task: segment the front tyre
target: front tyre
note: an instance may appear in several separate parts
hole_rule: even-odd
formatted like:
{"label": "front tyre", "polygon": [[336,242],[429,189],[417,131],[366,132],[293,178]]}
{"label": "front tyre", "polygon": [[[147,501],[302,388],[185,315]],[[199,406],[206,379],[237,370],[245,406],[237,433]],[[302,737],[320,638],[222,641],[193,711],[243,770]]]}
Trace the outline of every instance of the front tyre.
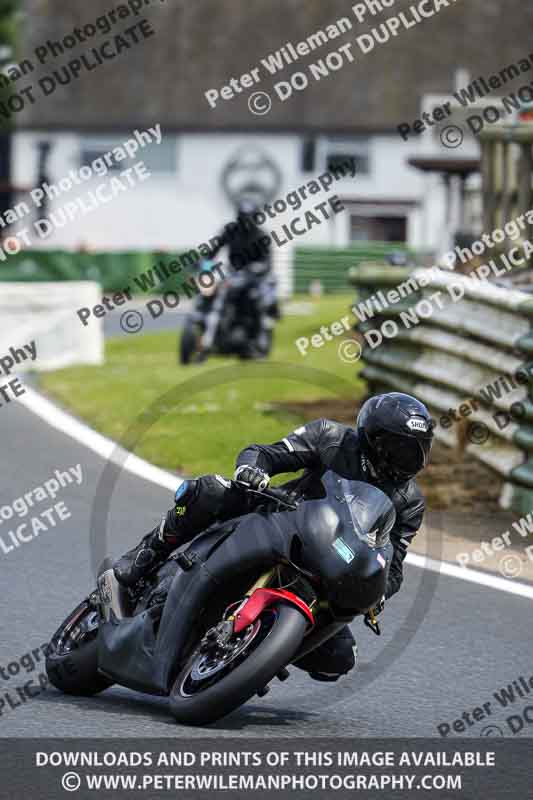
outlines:
{"label": "front tyre", "polygon": [[299,610],[287,604],[278,604],[265,609],[254,623],[237,636],[233,634],[222,650],[209,641],[209,631],[177,676],[170,694],[170,710],[177,721],[188,724],[199,725],[211,723],[223,717],[244,703],[267,684],[284,667],[291,662],[303,639],[307,628],[307,620]]}
{"label": "front tyre", "polygon": [[91,606],[88,600],[84,600],[67,618],[53,636],[49,645],[46,657],[46,670],[49,682],[63,693],[80,696],[90,696],[98,693],[111,686],[113,682],[98,673],[97,641],[99,622],[98,612]]}
{"label": "front tyre", "polygon": [[273,347],[273,340],[274,334],[272,328],[263,330],[260,336],[260,340],[259,344],[262,357],[267,358],[270,354]]}
{"label": "front tyre", "polygon": [[202,331],[198,323],[188,319],[185,324],[181,337],[179,345],[179,360],[182,365],[187,365],[193,362],[198,362],[202,360],[202,356],[200,344],[202,335]]}

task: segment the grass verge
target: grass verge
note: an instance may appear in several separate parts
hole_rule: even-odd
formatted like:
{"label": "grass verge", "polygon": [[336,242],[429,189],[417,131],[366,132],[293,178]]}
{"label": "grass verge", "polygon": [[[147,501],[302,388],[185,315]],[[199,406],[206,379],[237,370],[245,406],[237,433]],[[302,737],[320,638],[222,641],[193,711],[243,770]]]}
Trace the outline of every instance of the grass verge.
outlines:
{"label": "grass verge", "polygon": [[[347,363],[339,357],[339,344],[352,336],[348,331],[317,348],[310,347],[304,358],[295,345],[295,339],[316,335],[321,327],[347,316],[353,298],[349,295],[335,295],[313,302],[302,298],[293,303],[309,313],[285,316],[276,329],[274,352],[267,362],[242,362],[233,358],[213,357],[203,364],[184,368],[176,363],[176,333],[170,332],[116,338],[107,341],[105,365],[98,367],[74,367],[45,374],[40,384],[47,394],[102,433],[120,442],[151,462],[186,476],[215,472],[231,476],[237,452],[250,442],[275,442],[306,420],[305,414],[289,407],[308,403],[316,405],[334,398],[354,401],[362,396],[365,387],[358,377],[359,363]],[[153,410],[139,441],[131,441],[131,426],[149,407]]]}

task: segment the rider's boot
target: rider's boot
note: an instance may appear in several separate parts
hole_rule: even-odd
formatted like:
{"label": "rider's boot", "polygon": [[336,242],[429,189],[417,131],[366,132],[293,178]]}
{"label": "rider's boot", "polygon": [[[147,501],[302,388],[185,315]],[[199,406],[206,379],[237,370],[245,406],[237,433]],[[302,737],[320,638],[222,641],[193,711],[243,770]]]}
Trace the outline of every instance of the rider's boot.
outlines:
{"label": "rider's boot", "polygon": [[154,568],[164,563],[173,550],[190,540],[196,531],[192,530],[190,525],[185,524],[187,508],[189,503],[195,497],[196,481],[184,481],[177,490],[175,496],[175,505],[161,521],[160,525],[145,535],[138,545],[124,554],[114,565],[114,571],[117,579],[123,586],[132,587],[138,582],[140,578],[144,577]]}
{"label": "rider's boot", "polygon": [[164,517],[160,525],[144,536],[140,543],[134,548],[124,554],[114,565],[114,573],[119,583],[127,587],[132,587],[153,568],[165,562],[169,555],[177,546],[172,537],[170,541],[165,536],[166,519]]}

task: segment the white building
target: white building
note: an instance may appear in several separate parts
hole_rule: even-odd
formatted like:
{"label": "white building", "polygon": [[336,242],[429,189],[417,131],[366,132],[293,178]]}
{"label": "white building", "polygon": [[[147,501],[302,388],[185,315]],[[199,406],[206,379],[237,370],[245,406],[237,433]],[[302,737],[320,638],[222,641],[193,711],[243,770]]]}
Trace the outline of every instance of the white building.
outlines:
{"label": "white building", "polygon": [[[459,47],[459,37],[467,34],[472,15],[498,38],[500,62],[512,62],[528,46],[526,25],[521,46],[509,17],[490,13],[496,0],[470,0],[468,9],[461,3],[430,20],[434,41],[456,41],[457,47],[446,46],[437,59],[428,56],[428,22],[374,52],[277,105],[267,117],[250,115],[247,94],[211,109],[204,91],[248,70],[262,56],[289,42],[297,42],[347,12],[334,0],[307,0],[303,14],[288,15],[280,0],[271,0],[253,13],[223,0],[207,16],[200,6],[179,1],[145,11],[157,35],[121,57],[56,88],[52,96],[43,98],[20,113],[12,150],[12,183],[33,188],[39,181],[39,154],[42,143],[50,144],[45,177],[54,184],[139,131],[160,123],[164,141],[139,153],[152,177],[108,203],[54,230],[50,237],[35,246],[66,249],[125,250],[143,249],[188,250],[210,239],[233,217],[234,207],[224,177],[231,163],[234,178],[242,169],[242,161],[268,161],[270,171],[281,175],[275,196],[281,198],[328,170],[337,159],[356,158],[357,176],[334,183],[330,191],[341,198],[346,210],[274,252],[277,267],[289,287],[293,245],[347,248],[352,242],[404,242],[416,249],[435,252],[444,247],[461,214],[459,187],[447,189],[439,172],[426,173],[408,163],[411,158],[475,161],[480,155],[477,140],[467,138],[457,151],[441,144],[440,125],[404,142],[397,128],[448,96],[457,66],[457,54],[473,76],[490,72],[495,55]],[[43,19],[37,0],[25,0],[28,12],[26,51],[31,54],[47,38],[55,38],[79,24],[79,7],[65,0],[52,0]],[[108,11],[104,0],[97,0],[84,14],[88,20]],[[102,179],[96,178],[68,193],[95,191]],[[65,194],[50,202],[48,215],[72,198]],[[240,45],[235,47],[226,26],[230,17]],[[275,218],[275,228],[302,212],[290,210],[285,219]],[[47,64],[31,75],[34,82],[53,67]],[[77,53],[70,49],[63,62]]]}

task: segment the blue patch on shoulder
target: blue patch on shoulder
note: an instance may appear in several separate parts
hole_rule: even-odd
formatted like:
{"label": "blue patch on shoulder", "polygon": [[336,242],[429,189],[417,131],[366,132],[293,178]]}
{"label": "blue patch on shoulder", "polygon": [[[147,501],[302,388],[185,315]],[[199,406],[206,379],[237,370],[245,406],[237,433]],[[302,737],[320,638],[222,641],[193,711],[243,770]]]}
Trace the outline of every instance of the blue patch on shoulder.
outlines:
{"label": "blue patch on shoulder", "polygon": [[180,485],[176,491],[175,496],[175,501],[178,501],[188,489],[188,481],[184,480],[182,484]]}

